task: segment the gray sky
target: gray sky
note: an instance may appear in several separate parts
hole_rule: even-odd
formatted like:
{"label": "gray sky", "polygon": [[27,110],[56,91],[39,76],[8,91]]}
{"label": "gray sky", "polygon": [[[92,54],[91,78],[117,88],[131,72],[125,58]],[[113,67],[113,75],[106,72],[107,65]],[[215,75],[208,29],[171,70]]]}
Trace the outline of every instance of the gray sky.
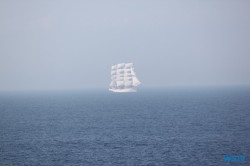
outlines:
{"label": "gray sky", "polygon": [[122,62],[133,62],[139,79],[144,87],[165,87],[177,85],[210,85],[233,84],[250,84],[250,0],[171,0],[128,0],[124,1],[80,0],[0,0],[0,90],[25,90],[101,88],[108,88],[110,80],[110,68],[112,64]]}

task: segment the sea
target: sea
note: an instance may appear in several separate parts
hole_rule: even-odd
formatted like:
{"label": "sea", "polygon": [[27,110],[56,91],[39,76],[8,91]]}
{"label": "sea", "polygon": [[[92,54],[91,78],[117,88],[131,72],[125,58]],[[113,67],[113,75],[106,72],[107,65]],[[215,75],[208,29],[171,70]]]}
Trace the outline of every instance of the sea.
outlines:
{"label": "sea", "polygon": [[209,88],[207,89],[158,89],[140,90],[136,93],[115,93],[93,90],[81,91],[21,92],[0,93],[0,166],[117,166],[122,165],[127,166],[197,166],[250,165],[250,88]]}

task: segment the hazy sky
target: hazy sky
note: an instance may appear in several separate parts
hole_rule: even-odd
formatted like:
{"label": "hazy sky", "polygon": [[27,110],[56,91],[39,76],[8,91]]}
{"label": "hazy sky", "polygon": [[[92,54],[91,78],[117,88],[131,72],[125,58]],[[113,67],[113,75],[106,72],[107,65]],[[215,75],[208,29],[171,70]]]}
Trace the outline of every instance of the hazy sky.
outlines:
{"label": "hazy sky", "polygon": [[110,68],[112,64],[122,62],[133,62],[139,79],[144,87],[166,87],[176,85],[206,85],[229,84],[250,84],[250,0],[244,0],[152,0],[112,0],[21,0],[0,0],[0,90],[66,89],[101,88],[108,88],[110,81]]}

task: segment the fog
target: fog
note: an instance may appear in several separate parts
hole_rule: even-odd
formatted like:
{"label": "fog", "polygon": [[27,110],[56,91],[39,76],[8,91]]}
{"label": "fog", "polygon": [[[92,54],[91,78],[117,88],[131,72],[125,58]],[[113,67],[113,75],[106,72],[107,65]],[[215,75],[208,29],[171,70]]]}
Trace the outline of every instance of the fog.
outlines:
{"label": "fog", "polygon": [[72,0],[45,0],[41,1],[35,0],[0,0],[0,90],[46,90],[69,89],[87,89],[94,88],[108,89],[110,81],[110,68],[113,64],[123,62],[133,62],[138,78],[142,83],[141,87],[150,87],[155,88],[177,86],[236,85],[250,85],[250,1],[238,0],[203,1],[193,0],[184,1],[178,0],[148,0],[106,1],[96,0],[90,1]]}

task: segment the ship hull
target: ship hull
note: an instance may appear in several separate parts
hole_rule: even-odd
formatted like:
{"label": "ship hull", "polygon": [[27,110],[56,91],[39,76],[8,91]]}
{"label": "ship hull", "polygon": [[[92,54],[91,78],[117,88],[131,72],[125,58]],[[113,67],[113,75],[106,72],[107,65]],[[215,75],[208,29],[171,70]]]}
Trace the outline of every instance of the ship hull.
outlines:
{"label": "ship hull", "polygon": [[123,93],[136,92],[136,89],[109,89],[110,91],[118,93]]}

